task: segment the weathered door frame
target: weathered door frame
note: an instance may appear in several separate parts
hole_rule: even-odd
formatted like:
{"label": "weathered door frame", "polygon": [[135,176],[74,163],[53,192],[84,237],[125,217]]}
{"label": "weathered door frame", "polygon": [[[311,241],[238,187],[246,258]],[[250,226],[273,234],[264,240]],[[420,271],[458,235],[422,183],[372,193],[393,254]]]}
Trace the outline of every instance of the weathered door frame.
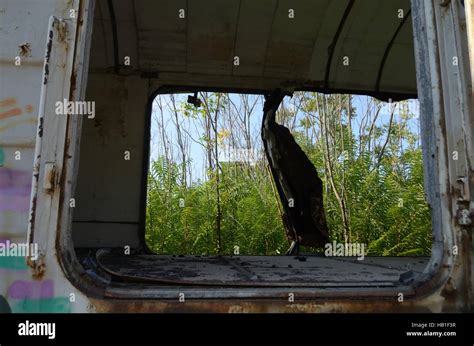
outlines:
{"label": "weathered door frame", "polygon": [[[79,154],[79,144],[82,119],[80,115],[59,115],[55,113],[57,101],[76,101],[84,99],[87,75],[95,0],[75,0],[70,2],[64,18],[50,17],[47,38],[42,81],[34,162],[28,231],[28,242],[38,244],[39,254],[38,259],[27,258],[28,264],[32,269],[32,277],[41,278],[46,275],[57,280],[67,280],[65,273],[70,269],[62,268],[61,249],[73,249],[69,228],[72,212],[70,205],[73,194]],[[68,258],[68,263],[74,263],[74,258]],[[69,251],[66,255],[74,255],[74,251]]]}

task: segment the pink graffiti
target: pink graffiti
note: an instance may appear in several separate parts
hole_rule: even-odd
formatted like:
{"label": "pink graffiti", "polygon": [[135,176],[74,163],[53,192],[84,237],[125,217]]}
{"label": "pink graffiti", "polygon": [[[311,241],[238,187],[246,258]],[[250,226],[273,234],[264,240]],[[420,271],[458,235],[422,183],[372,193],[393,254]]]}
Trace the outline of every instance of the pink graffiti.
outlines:
{"label": "pink graffiti", "polygon": [[12,211],[23,212],[28,211],[29,207],[30,194],[31,190],[31,172],[10,169],[5,167],[0,167],[0,211]]}
{"label": "pink graffiti", "polygon": [[16,299],[20,299],[45,298],[49,298],[53,297],[54,291],[54,286],[52,280],[48,280],[40,282],[36,281],[25,281],[19,280],[12,283],[8,290],[8,297]]}

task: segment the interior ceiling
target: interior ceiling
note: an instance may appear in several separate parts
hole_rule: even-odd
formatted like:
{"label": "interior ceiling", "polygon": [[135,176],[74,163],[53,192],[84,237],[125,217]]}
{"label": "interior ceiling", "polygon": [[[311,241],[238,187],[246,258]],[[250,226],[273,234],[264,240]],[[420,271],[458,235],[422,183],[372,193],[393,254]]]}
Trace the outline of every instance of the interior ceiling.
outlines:
{"label": "interior ceiling", "polygon": [[[383,99],[399,99],[416,97],[416,81],[411,17],[409,0],[336,0],[132,0],[97,1],[90,62],[92,70],[111,70],[121,74],[136,74],[159,79],[163,84],[252,90],[273,89],[278,87],[329,92],[342,92],[373,95]],[[125,55],[130,57],[131,66],[123,67]],[[184,9],[185,19],[179,18],[179,9]],[[289,9],[294,10],[294,19],[289,18]],[[239,57],[239,66],[234,65],[234,56]],[[349,57],[348,66],[344,65],[344,57]],[[403,10],[404,17],[399,19],[399,10]]]}

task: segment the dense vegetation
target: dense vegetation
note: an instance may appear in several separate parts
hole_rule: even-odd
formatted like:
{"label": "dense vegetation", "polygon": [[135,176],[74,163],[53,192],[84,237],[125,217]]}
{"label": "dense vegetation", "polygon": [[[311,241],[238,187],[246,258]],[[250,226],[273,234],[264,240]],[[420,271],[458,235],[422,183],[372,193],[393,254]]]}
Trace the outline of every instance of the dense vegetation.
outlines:
{"label": "dense vegetation", "polygon": [[[262,98],[258,96],[211,93],[200,93],[202,106],[198,108],[186,103],[183,95],[163,95],[154,100],[152,156],[149,173],[147,208],[147,240],[149,247],[158,253],[175,254],[235,254],[271,255],[284,253],[288,246],[280,216],[281,209],[263,153],[260,137],[260,123],[262,115]],[[278,113],[277,120],[288,127],[316,167],[323,182],[325,209],[332,241],[366,244],[366,255],[402,256],[411,255],[429,255],[431,246],[431,230],[430,211],[425,200],[423,188],[423,168],[420,141],[415,114],[410,110],[416,101],[387,104],[370,98],[345,95],[325,95],[305,92],[295,94],[291,100],[285,100]],[[303,249],[315,252],[322,249]]]}

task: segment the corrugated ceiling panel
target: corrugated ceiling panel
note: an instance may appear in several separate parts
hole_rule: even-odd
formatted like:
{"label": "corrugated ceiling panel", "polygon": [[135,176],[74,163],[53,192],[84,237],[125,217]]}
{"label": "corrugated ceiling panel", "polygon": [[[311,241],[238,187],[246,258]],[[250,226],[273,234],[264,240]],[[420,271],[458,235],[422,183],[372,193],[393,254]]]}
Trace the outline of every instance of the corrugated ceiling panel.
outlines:
{"label": "corrugated ceiling panel", "polygon": [[142,70],[147,72],[154,71],[186,71],[186,53],[187,31],[188,21],[179,17],[179,10],[184,8],[186,17],[186,0],[161,1],[145,0],[139,1],[135,1],[136,21],[138,29],[138,47],[140,66]]}
{"label": "corrugated ceiling panel", "polygon": [[239,13],[240,0],[208,0],[206,1],[189,1],[188,21],[187,64],[187,72],[195,73],[231,75],[234,52],[234,41]]}
{"label": "corrugated ceiling panel", "polygon": [[[321,24],[321,17],[327,7],[328,1],[313,1],[309,0],[301,1],[281,0],[276,11],[271,32],[271,36],[267,51],[264,76],[269,77],[276,77],[293,79],[300,78],[307,78],[315,41]],[[294,18],[289,18],[289,11],[294,10]]]}
{"label": "corrugated ceiling panel", "polygon": [[[177,73],[176,84],[191,81],[199,75],[200,85],[217,88],[223,85],[242,85],[238,77],[263,78],[270,81],[273,88],[292,85],[297,88],[320,90],[328,92],[343,90],[369,94],[378,92],[401,93],[411,96],[416,94],[411,18],[406,18],[393,43],[389,44],[403,20],[398,17],[398,10],[403,8],[405,16],[410,7],[409,0],[380,1],[376,0],[337,1],[321,0],[203,0],[199,1],[171,0],[137,0],[121,2],[114,0],[120,56],[128,52],[137,52],[141,72],[165,72],[168,81],[173,80],[173,73]],[[104,6],[100,6],[104,22],[97,15],[93,49],[113,50],[109,13],[104,13]],[[100,56],[94,51],[92,68],[109,61],[112,53]],[[185,9],[185,19],[179,18],[179,9]],[[349,66],[343,66],[343,56],[349,57]],[[234,66],[234,56],[239,56],[239,66]],[[294,18],[289,18],[289,10],[294,10]],[[331,58],[330,54],[333,41],[335,48]],[[384,56],[388,46],[391,46],[385,60]],[[353,4],[348,12],[348,4]],[[255,85],[247,85],[250,90]]]}
{"label": "corrugated ceiling panel", "polygon": [[267,43],[271,33],[273,19],[273,15],[267,15],[275,11],[278,1],[276,0],[263,0],[259,1],[251,0],[242,0],[236,37],[234,55],[239,57],[240,62],[240,66],[233,66],[233,75],[248,76],[262,76],[264,67],[267,49]]}

